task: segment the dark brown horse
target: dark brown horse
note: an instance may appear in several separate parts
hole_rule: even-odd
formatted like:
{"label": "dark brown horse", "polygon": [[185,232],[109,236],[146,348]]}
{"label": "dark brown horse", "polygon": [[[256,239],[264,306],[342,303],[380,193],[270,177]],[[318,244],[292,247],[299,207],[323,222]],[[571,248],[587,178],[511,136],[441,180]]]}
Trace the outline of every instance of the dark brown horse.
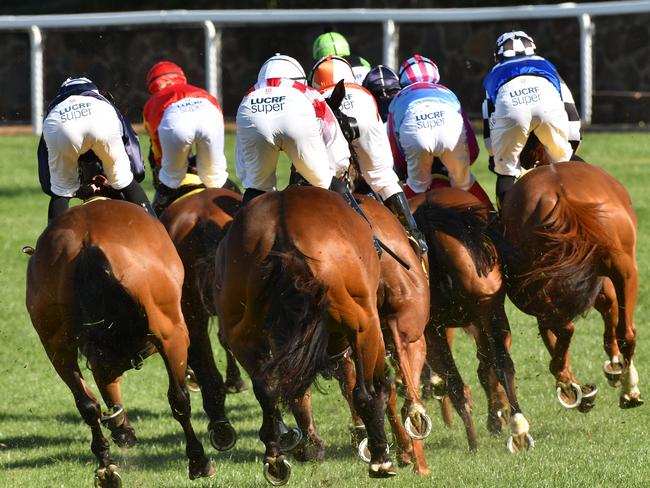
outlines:
{"label": "dark brown horse", "polygon": [[638,386],[638,374],[633,362],[636,340],[635,324],[633,319],[638,289],[638,274],[636,260],[637,221],[629,195],[621,183],[598,167],[582,162],[563,162],[537,168],[524,175],[507,193],[503,203],[502,216],[506,239],[518,252],[504,254],[507,267],[508,295],[516,306],[526,313],[536,317],[543,340],[551,355],[550,371],[555,376],[559,401],[566,407],[578,407],[582,412],[592,408],[597,389],[595,385],[580,385],[570,370],[569,347],[574,329],[574,319],[594,305],[605,321],[604,345],[608,360],[605,365],[605,372],[612,384],[617,384],[617,376],[623,383],[619,404],[623,409],[643,404]]}
{"label": "dark brown horse", "polygon": [[[478,444],[471,414],[471,396],[454,362],[447,334],[447,328],[473,326],[479,362],[478,376],[488,398],[488,429],[493,432],[501,431],[501,418],[509,421],[511,435],[508,440],[508,448],[512,451],[533,447],[532,437],[528,433],[528,424],[518,403],[515,389],[514,366],[509,354],[511,334],[504,307],[505,293],[499,258],[495,244],[499,236],[489,225],[487,208],[469,192],[451,188],[440,188],[415,197],[410,201],[418,226],[426,236],[429,249],[431,316],[427,331],[428,349],[427,358],[435,372],[446,380],[448,393],[454,406],[464,423],[470,449],[475,450]],[[503,389],[508,400],[503,399]]]}
{"label": "dark brown horse", "polygon": [[[168,397],[173,416],[181,425],[185,434],[190,478],[213,476],[215,472],[192,428],[189,397],[184,385],[189,339],[180,304],[183,275],[183,266],[173,245],[163,226],[139,207],[124,201],[98,200],[68,210],[48,226],[40,237],[28,265],[26,303],[33,324],[56,371],[70,389],[82,418],[90,427],[92,435],[91,449],[100,463],[95,473],[98,486],[120,487],[120,476],[109,452],[109,444],[102,432],[102,423],[110,430],[117,445],[127,447],[135,444],[135,433],[122,406],[120,379],[125,370],[140,367],[144,358],[157,351],[161,354],[169,376]],[[86,357],[94,378],[109,412],[103,415],[99,404],[84,380],[76,358],[79,351]]]}
{"label": "dark brown horse", "polygon": [[229,423],[224,408],[224,395],[228,392],[241,391],[245,386],[236,363],[229,350],[225,347],[227,363],[226,378],[225,382],[215,363],[208,328],[210,317],[215,316],[211,285],[213,278],[210,274],[214,267],[214,257],[217,248],[235,214],[241,206],[241,195],[227,189],[202,189],[197,192],[180,198],[165,210],[160,219],[171,237],[185,268],[185,276],[181,303],[190,338],[188,361],[201,387],[204,409],[210,420],[209,429],[212,445],[219,450],[227,450],[235,445],[236,435]]}
{"label": "dark brown horse", "polygon": [[[369,473],[371,477],[394,476],[395,470],[388,454],[383,424],[388,388],[384,373],[384,348],[376,305],[380,266],[370,226],[337,195],[321,188],[293,186],[281,192],[273,192],[257,197],[236,215],[226,236],[219,246],[216,263],[215,302],[225,342],[251,377],[254,392],[262,408],[263,416],[260,438],[265,444],[264,471],[266,478],[274,484],[287,482],[291,468],[279,448],[280,418],[278,399],[288,406],[309,399],[305,394],[318,373],[330,369],[331,359],[351,347],[357,376],[353,395],[356,407],[368,430],[371,458]],[[310,405],[303,405],[303,411],[310,411]]]}

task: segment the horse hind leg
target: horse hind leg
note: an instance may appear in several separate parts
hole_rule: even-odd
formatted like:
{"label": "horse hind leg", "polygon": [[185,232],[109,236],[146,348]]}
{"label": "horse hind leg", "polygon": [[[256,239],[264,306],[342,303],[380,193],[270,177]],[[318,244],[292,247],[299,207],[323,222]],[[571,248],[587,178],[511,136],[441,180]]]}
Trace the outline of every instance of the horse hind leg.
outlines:
{"label": "horse hind leg", "polygon": [[118,447],[125,448],[130,448],[135,446],[137,440],[135,430],[131,425],[123,405],[120,386],[121,374],[111,373],[105,366],[96,362],[92,364],[93,376],[108,409],[108,411],[102,414],[100,419],[102,424],[111,431],[111,438]]}
{"label": "horse hind leg", "polygon": [[308,388],[303,397],[295,400],[291,404],[291,409],[298,426],[304,435],[297,447],[292,452],[295,458],[299,461],[320,461],[324,459],[325,450],[324,444],[317,431],[312,411],[311,399],[312,395]]}
{"label": "horse hind leg", "polygon": [[624,367],[624,361],[616,339],[616,327],[618,323],[618,303],[616,297],[616,292],[613,284],[610,279],[604,279],[603,286],[596,299],[594,306],[602,316],[604,324],[603,345],[606,354],[608,358],[604,364],[603,368],[604,374],[607,379],[608,383],[611,387],[617,387],[621,385],[621,379]]}
{"label": "horse hind leg", "polygon": [[[189,343],[189,338],[185,333],[187,329],[183,322],[180,328],[178,323],[173,322],[165,314],[147,310],[150,328],[154,334],[154,342],[165,363],[169,379],[168,398],[173,417],[177,420],[183,429],[186,441],[186,454],[189,461],[189,479],[214,476],[216,472],[205,452],[193,429],[191,422],[191,408],[189,396],[189,392],[184,386],[187,364],[187,354]],[[155,323],[155,328],[151,326]]]}
{"label": "horse hind leg", "polygon": [[100,423],[101,413],[101,407],[85,382],[77,363],[76,350],[73,351],[54,346],[44,341],[46,351],[54,367],[58,374],[72,392],[78,410],[85,423],[90,427],[92,437],[91,444],[91,449],[100,464],[95,472],[95,484],[103,488],[116,488],[121,486],[121,477],[118,472],[116,463],[111,459],[109,443],[103,434]]}

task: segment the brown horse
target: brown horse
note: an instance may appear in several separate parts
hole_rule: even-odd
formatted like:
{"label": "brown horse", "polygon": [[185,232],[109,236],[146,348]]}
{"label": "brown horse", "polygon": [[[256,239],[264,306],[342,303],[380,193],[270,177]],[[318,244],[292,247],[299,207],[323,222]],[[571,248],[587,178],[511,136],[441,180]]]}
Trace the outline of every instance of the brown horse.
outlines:
{"label": "brown horse", "polygon": [[[392,432],[398,447],[400,464],[413,463],[414,471],[424,476],[429,473],[423,451],[422,439],[430,432],[431,422],[419,397],[419,374],[426,356],[426,345],[423,333],[429,317],[429,298],[428,279],[414,250],[401,224],[387,208],[372,197],[357,195],[357,199],[362,210],[372,225],[375,235],[405,262],[401,263],[384,251],[380,257],[381,275],[378,297],[378,304],[385,344],[394,355],[405,387],[406,399],[402,410],[405,426],[397,413],[395,387],[391,384],[387,412]],[[361,419],[357,414],[352,399],[351,388],[354,384],[354,369],[348,360],[341,369],[337,370],[346,387],[346,392],[353,418],[353,440],[362,440],[365,435],[365,428]],[[364,451],[361,444],[360,453]]]}
{"label": "brown horse", "polygon": [[210,420],[209,429],[211,442],[217,451],[231,449],[236,441],[236,435],[227,419],[224,407],[224,395],[228,392],[242,391],[246,386],[231,352],[226,348],[227,369],[225,382],[215,363],[208,328],[210,317],[216,315],[212,301],[211,283],[214,278],[209,274],[213,267],[216,250],[234,215],[241,208],[241,195],[227,189],[202,189],[196,193],[180,198],[165,210],[160,219],[171,237],[185,268],[185,280],[183,286],[181,303],[190,338],[188,360],[201,388],[204,409]]}
{"label": "brown horse", "polygon": [[[353,395],[356,407],[368,429],[371,458],[369,473],[371,477],[387,477],[396,474],[388,453],[383,424],[388,388],[384,373],[384,349],[376,303],[380,266],[370,226],[335,193],[315,187],[292,186],[283,191],[268,193],[254,199],[236,215],[228,232],[219,247],[216,260],[215,303],[225,341],[251,378],[254,392],[262,408],[263,421],[259,434],[265,445],[264,474],[271,483],[285,483],[290,475],[290,466],[278,447],[281,419],[277,403],[279,399],[287,406],[310,400],[306,392],[318,373],[329,369],[332,358],[351,348],[357,374]],[[310,411],[310,405],[303,405],[303,411]]]}
{"label": "brown horse", "polygon": [[[39,238],[27,269],[26,303],[32,322],[57,373],[70,389],[82,418],[90,427],[92,435],[91,449],[100,463],[95,475],[98,486],[116,487],[121,485],[120,476],[109,452],[109,444],[102,432],[101,423],[108,427],[117,446],[128,447],[135,444],[135,435],[122,406],[120,380],[124,370],[141,367],[143,359],[158,350],[164,360],[169,378],[168,397],[173,416],[181,425],[185,434],[190,478],[213,476],[215,472],[192,428],[190,401],[184,383],[189,341],[180,303],[183,280],[183,266],[171,241],[162,225],[136,205],[124,201],[100,200],[72,208],[51,223]],[[77,361],[78,350],[86,357],[96,383],[109,410],[104,416],[99,403],[84,380]]]}
{"label": "brown horse", "polygon": [[[488,398],[488,429],[493,432],[501,431],[501,418],[509,421],[511,435],[508,439],[508,447],[511,452],[532,447],[534,442],[528,432],[528,424],[518,403],[515,389],[514,366],[509,354],[511,334],[504,306],[505,292],[498,253],[495,244],[500,235],[488,224],[487,208],[469,192],[451,188],[440,188],[410,199],[410,204],[419,227],[426,237],[429,248],[431,311],[430,323],[426,333],[428,342],[427,359],[435,371],[446,380],[448,393],[455,408],[464,423],[470,449],[475,450],[478,444],[471,414],[471,396],[454,362],[447,334],[447,328],[473,325],[479,363],[478,376]],[[503,399],[503,389],[508,400]]]}
{"label": "brown horse", "polygon": [[506,239],[518,252],[504,254],[507,267],[508,294],[514,304],[526,313],[535,316],[544,342],[551,355],[550,369],[556,380],[558,399],[566,407],[587,411],[592,408],[597,390],[596,385],[580,385],[570,370],[569,347],[574,329],[574,319],[594,305],[605,322],[604,347],[609,360],[605,363],[605,372],[613,386],[622,380],[620,405],[623,409],[643,404],[638,386],[638,375],[633,360],[636,343],[635,325],[633,319],[638,289],[638,274],[636,260],[637,221],[629,195],[621,183],[598,167],[582,162],[564,162],[540,167],[525,174],[506,195],[503,203],[502,216]]}

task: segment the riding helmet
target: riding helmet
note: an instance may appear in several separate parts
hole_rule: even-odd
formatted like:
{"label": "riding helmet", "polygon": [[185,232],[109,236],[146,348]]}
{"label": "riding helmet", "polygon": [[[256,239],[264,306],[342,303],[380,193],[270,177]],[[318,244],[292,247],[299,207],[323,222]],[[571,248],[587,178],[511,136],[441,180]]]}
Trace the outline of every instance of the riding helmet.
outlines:
{"label": "riding helmet", "polygon": [[156,93],[169,85],[182,84],[187,84],[187,79],[182,69],[175,63],[168,61],[162,61],[155,64],[149,71],[146,77],[147,90],[152,94]]}

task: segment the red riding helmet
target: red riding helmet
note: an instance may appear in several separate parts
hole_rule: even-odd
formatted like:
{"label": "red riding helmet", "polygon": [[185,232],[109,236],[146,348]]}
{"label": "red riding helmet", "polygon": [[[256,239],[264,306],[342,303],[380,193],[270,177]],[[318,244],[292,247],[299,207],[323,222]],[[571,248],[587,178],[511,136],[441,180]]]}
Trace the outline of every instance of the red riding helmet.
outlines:
{"label": "red riding helmet", "polygon": [[182,69],[175,63],[168,61],[162,61],[155,64],[149,71],[146,77],[146,82],[148,90],[151,95],[170,85],[187,83],[187,79]]}

